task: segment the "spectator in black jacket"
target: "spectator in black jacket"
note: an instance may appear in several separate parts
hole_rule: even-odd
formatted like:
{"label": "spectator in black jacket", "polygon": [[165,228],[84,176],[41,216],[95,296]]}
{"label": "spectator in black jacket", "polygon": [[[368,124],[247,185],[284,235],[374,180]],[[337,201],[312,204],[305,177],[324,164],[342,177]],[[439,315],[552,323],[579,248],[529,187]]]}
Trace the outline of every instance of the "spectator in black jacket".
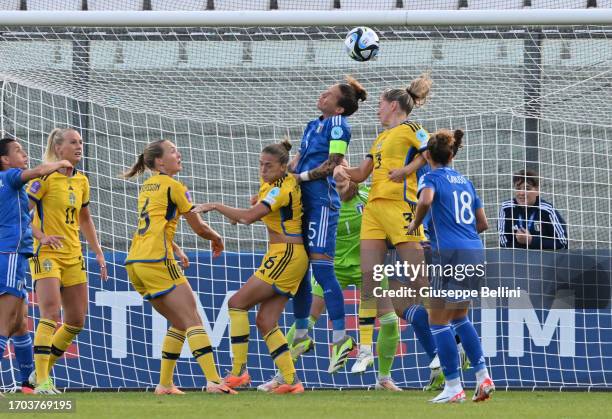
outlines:
{"label": "spectator in black jacket", "polygon": [[567,234],[567,226],[560,213],[549,203],[539,197],[539,182],[537,173],[530,170],[522,170],[513,175],[513,184],[515,191],[515,198],[502,203],[499,213],[498,225],[500,246],[510,248],[549,249],[564,249],[568,247]]}

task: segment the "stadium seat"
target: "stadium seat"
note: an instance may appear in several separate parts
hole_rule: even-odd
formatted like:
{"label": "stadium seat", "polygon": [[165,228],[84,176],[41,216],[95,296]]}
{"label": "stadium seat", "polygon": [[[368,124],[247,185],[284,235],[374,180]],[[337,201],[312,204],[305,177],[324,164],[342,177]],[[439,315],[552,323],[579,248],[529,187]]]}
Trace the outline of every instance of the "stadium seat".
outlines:
{"label": "stadium seat", "polygon": [[468,0],[468,5],[467,9],[504,9],[522,9],[524,2],[524,0],[508,0],[501,2],[493,2],[490,0]]}
{"label": "stadium seat", "polygon": [[372,0],[341,0],[340,3],[341,9],[348,10],[386,10],[395,9],[397,6],[397,0],[378,0],[373,2]]}
{"label": "stadium seat", "polygon": [[175,0],[151,0],[151,6],[152,10],[157,11],[177,11],[181,10],[186,11],[197,11],[206,10],[208,2],[207,0],[183,0],[179,2]]}
{"label": "stadium seat", "polygon": [[214,3],[215,10],[270,10],[270,0],[250,0],[247,8],[242,1],[238,0],[215,0]]}
{"label": "stadium seat", "polygon": [[280,10],[330,10],[334,8],[334,0],[277,0],[278,8]]}
{"label": "stadium seat", "polygon": [[0,10],[19,10],[20,8],[20,0],[0,0]]}
{"label": "stadium seat", "polygon": [[117,10],[120,11],[143,11],[143,0],[88,0],[88,10],[91,11]]}
{"label": "stadium seat", "polygon": [[531,0],[531,9],[569,9],[586,8],[587,0],[553,0],[555,1],[547,0]]}
{"label": "stadium seat", "polygon": [[458,9],[459,5],[459,0],[403,0],[403,5],[405,9],[418,10],[449,10]]}
{"label": "stadium seat", "polygon": [[46,0],[27,0],[27,10],[45,10],[49,11],[74,10],[82,10],[82,0],[52,0],[54,1]]}

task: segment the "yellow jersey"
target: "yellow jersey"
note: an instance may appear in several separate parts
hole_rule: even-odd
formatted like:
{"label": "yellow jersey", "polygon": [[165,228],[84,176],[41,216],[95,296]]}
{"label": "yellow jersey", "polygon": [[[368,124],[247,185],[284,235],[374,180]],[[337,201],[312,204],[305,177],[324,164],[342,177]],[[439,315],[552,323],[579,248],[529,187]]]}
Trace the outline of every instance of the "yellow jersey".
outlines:
{"label": "yellow jersey", "polygon": [[126,262],[126,264],[137,262],[157,262],[175,259],[172,244],[180,215],[188,212],[193,208],[192,199],[186,186],[170,176],[160,173],[152,176],[144,182],[140,190],[138,200],[138,211],[139,217],[138,226],[133,238]]}
{"label": "yellow jersey", "polygon": [[410,163],[418,153],[426,147],[429,139],[429,133],[418,123],[406,121],[394,127],[386,130],[378,136],[370,150],[368,156],[373,159],[373,169],[371,189],[369,195],[369,202],[378,199],[402,200],[414,203],[418,202],[416,195],[418,181],[416,171],[411,174],[401,183],[394,182],[389,179],[389,170],[402,168]]}
{"label": "yellow jersey", "polygon": [[[32,223],[47,235],[56,235],[64,237],[61,248],[55,249],[45,246],[42,251],[56,253],[66,257],[82,256],[81,244],[79,234],[79,222],[80,210],[89,204],[90,196],[90,187],[87,176],[75,170],[71,176],[67,176],[58,172],[31,180],[26,189],[30,198],[35,204],[35,212]],[[40,242],[35,239],[34,244],[35,254],[39,254],[41,250]]]}
{"label": "yellow jersey", "polygon": [[258,201],[270,208],[270,212],[261,219],[271,231],[289,236],[301,236],[302,232],[302,215],[301,192],[300,187],[293,176],[286,174],[284,177],[272,183],[268,183],[261,180],[261,184],[258,197]]}

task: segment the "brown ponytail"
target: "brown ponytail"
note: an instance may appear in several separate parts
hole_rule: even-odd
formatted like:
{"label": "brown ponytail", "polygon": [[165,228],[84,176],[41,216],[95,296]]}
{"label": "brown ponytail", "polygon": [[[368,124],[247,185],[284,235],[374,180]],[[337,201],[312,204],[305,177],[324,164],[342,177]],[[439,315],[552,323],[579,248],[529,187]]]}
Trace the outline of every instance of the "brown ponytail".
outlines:
{"label": "brown ponytail", "polygon": [[142,153],[138,157],[136,161],[128,171],[122,174],[122,178],[128,179],[140,175],[145,172],[146,169],[155,170],[155,159],[163,157],[164,150],[162,144],[167,140],[157,140],[147,145]]}
{"label": "brown ponytail", "polygon": [[367,97],[367,93],[361,84],[353,76],[346,76],[345,78],[346,82],[338,84],[342,96],[338,101],[338,106],[340,106],[344,109],[343,116],[350,116],[358,110],[359,105],[359,101],[365,101]]}
{"label": "brown ponytail", "polygon": [[435,162],[442,165],[447,165],[462,146],[462,139],[465,133],[461,130],[456,130],[453,132],[447,129],[443,129],[435,132],[430,138],[428,142],[427,149],[429,152],[431,159]]}

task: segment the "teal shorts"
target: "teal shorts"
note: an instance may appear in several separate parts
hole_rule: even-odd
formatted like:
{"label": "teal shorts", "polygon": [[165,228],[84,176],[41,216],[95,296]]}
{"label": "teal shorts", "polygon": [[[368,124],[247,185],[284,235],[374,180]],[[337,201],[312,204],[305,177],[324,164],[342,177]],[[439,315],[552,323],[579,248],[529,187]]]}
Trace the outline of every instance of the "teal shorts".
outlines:
{"label": "teal shorts", "polygon": [[[346,289],[350,285],[354,285],[357,289],[361,289],[362,275],[360,266],[353,266],[341,269],[335,269],[336,276],[342,290]],[[312,295],[323,298],[323,289],[312,275],[311,280]],[[381,283],[382,289],[388,289],[388,280],[385,276]]]}

